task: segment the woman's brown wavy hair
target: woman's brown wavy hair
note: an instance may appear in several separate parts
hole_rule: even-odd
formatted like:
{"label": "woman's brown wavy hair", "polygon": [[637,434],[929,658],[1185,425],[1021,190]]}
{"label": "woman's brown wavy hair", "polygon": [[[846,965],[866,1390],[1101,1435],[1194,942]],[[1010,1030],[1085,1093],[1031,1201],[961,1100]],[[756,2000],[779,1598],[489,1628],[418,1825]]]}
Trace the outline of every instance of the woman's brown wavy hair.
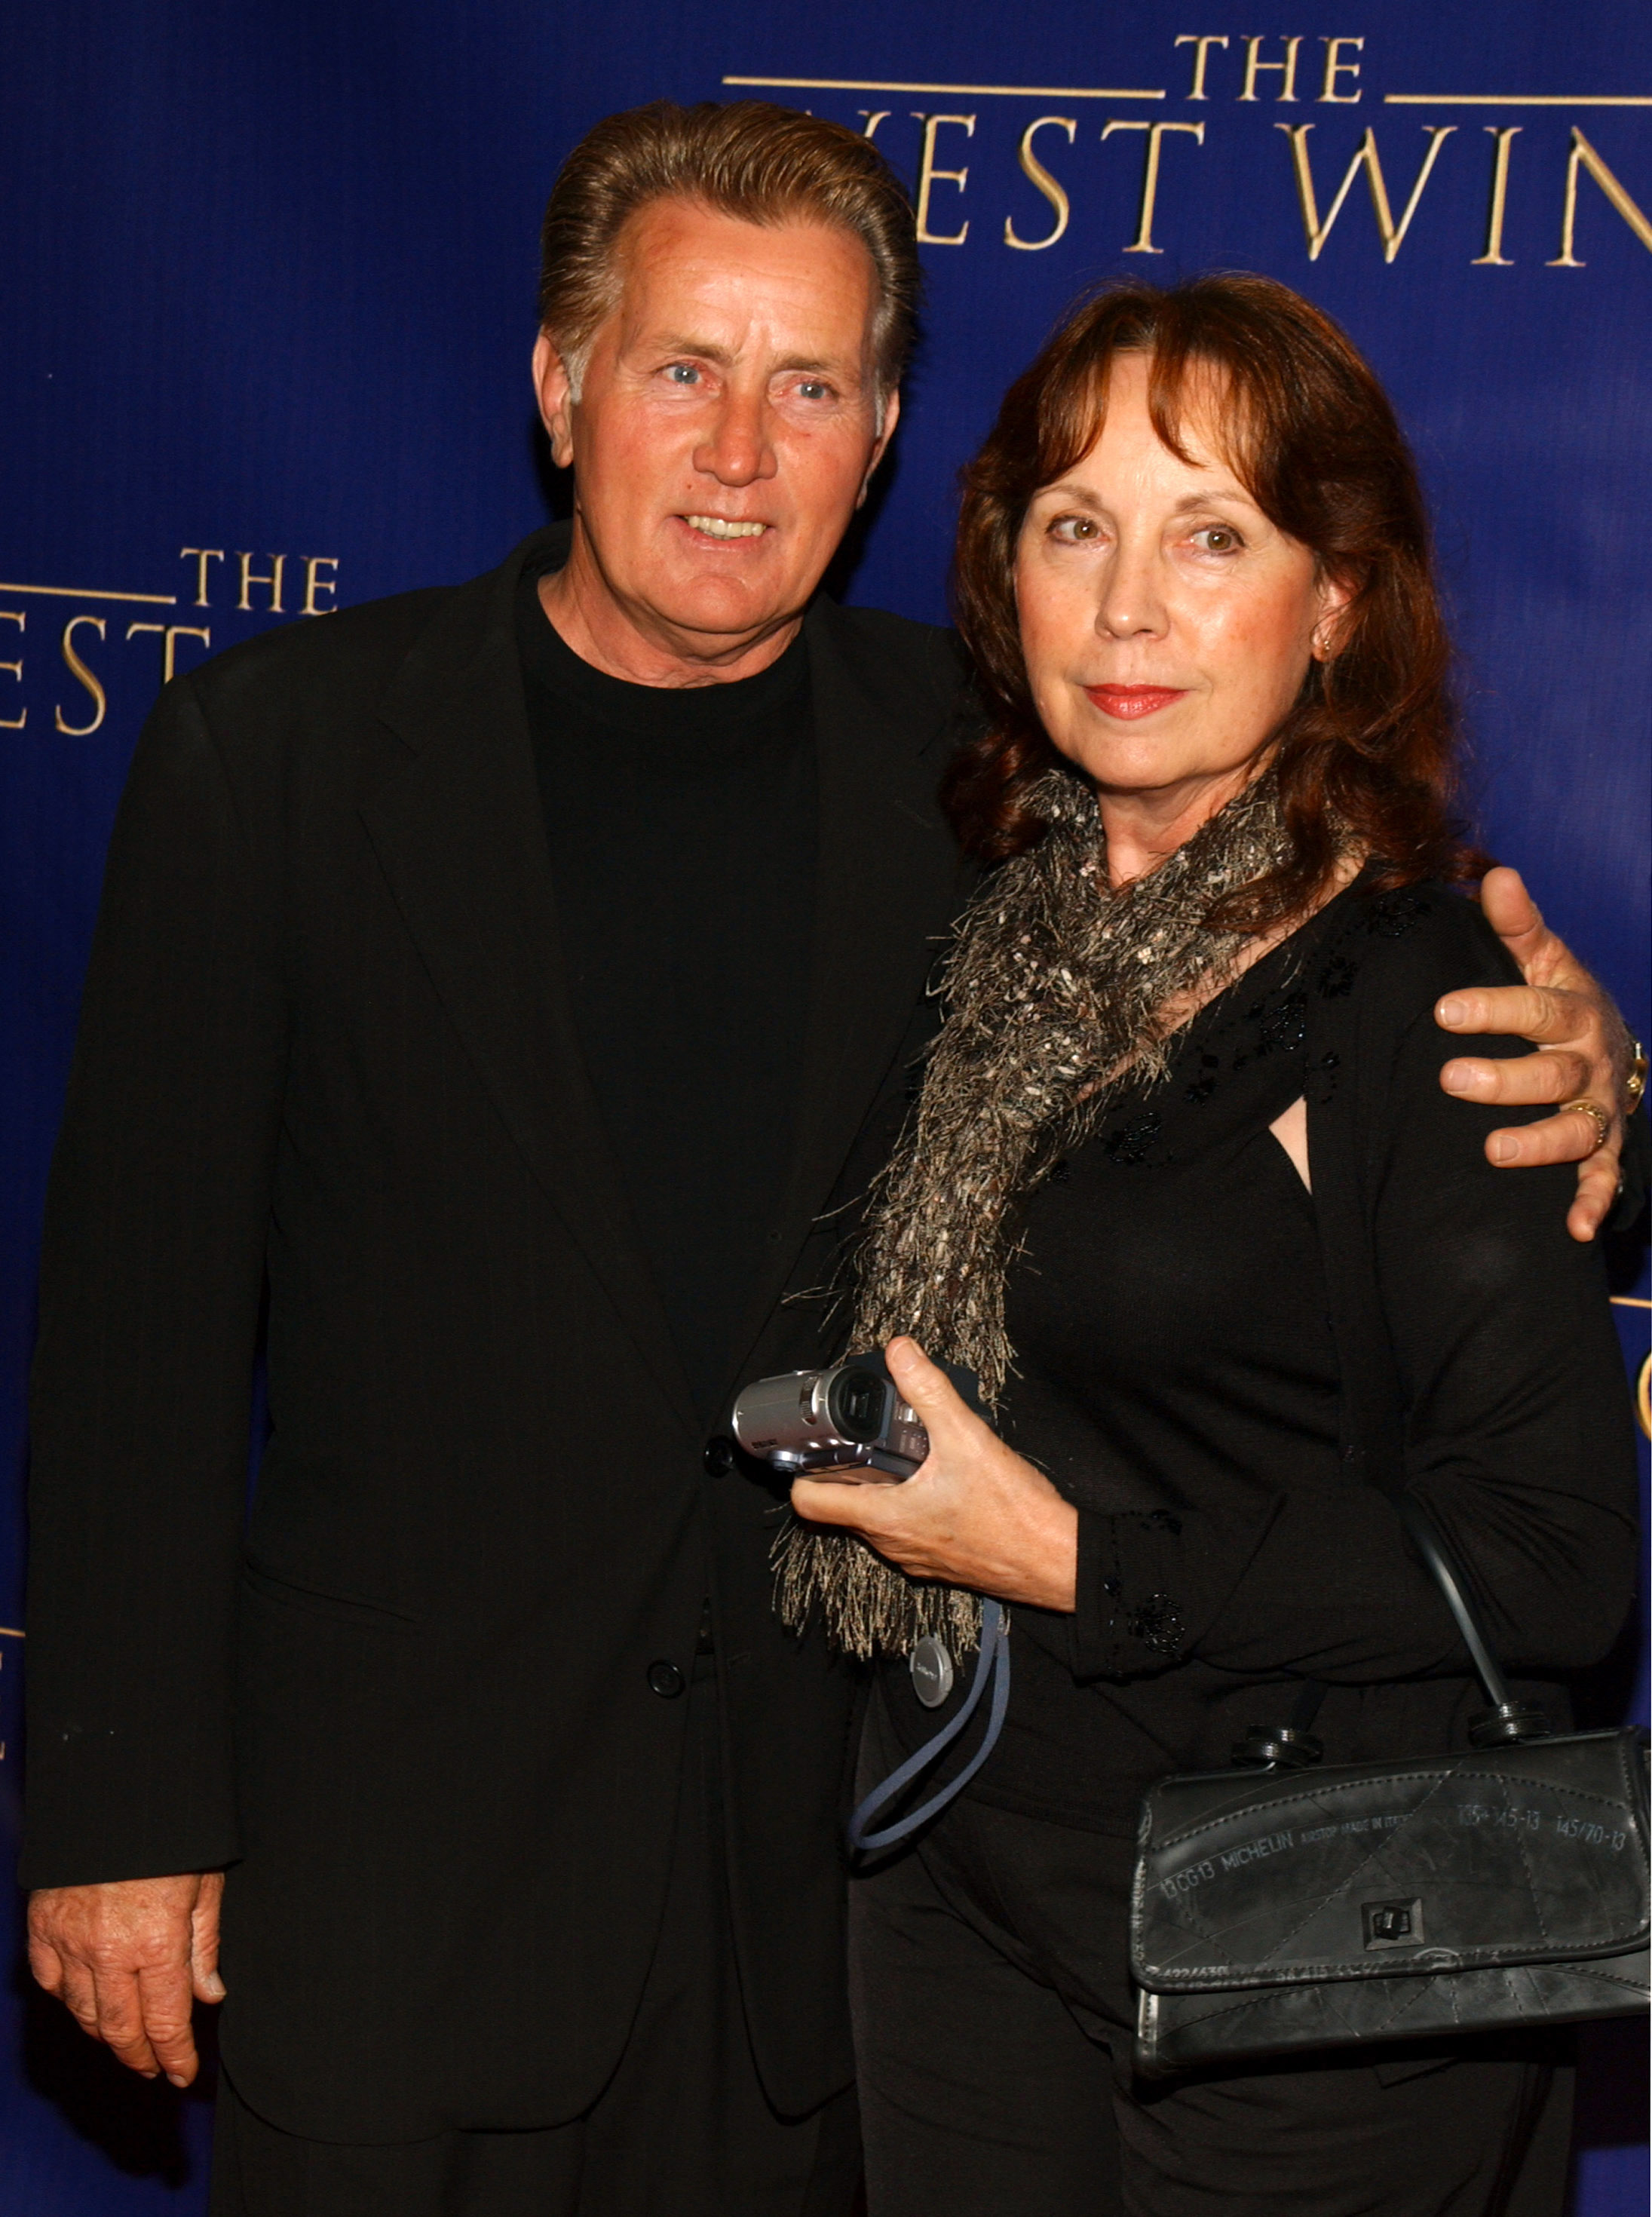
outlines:
{"label": "woman's brown wavy hair", "polygon": [[1338,325],[1286,286],[1257,275],[1205,275],[1167,290],[1134,281],[1110,285],[1072,313],[1007,394],[991,435],[965,473],[954,577],[956,618],[976,667],[989,718],[986,732],[954,760],[942,798],[967,853],[990,865],[1035,845],[1046,827],[1029,800],[1038,779],[1062,758],[1039,724],[1022,658],[1014,584],[1017,540],[1031,499],[1088,453],[1102,427],[1111,358],[1123,349],[1151,353],[1148,403],[1159,437],[1184,460],[1183,425],[1200,401],[1218,396],[1227,459],[1271,522],[1314,552],[1322,571],[1351,588],[1329,662],[1314,662],[1277,736],[1276,756],[1292,852],[1282,867],[1223,903],[1211,921],[1257,931],[1303,913],[1328,883],[1337,856],[1337,824],[1347,826],[1387,885],[1479,875],[1485,859],[1464,845],[1450,815],[1456,726],[1446,684],[1450,652],[1432,572],[1427,521],[1415,466],[1389,400],[1372,370]]}

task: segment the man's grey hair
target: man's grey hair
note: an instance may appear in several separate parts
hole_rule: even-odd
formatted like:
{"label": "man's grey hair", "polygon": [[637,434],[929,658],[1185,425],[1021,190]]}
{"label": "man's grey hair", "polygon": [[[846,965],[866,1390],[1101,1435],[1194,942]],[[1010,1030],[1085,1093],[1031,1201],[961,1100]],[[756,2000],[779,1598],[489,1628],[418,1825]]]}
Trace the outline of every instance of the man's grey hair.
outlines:
{"label": "man's grey hair", "polygon": [[861,241],[872,262],[878,291],[871,338],[877,423],[880,434],[889,397],[898,386],[913,341],[921,279],[912,207],[904,188],[871,142],[844,127],[767,102],[682,106],[661,101],[607,118],[585,136],[562,166],[547,205],[541,233],[540,321],[567,367],[572,399],[577,402],[596,332],[619,300],[616,248],[625,225],[639,209],[659,199],[677,197],[761,225],[801,220],[835,225]]}

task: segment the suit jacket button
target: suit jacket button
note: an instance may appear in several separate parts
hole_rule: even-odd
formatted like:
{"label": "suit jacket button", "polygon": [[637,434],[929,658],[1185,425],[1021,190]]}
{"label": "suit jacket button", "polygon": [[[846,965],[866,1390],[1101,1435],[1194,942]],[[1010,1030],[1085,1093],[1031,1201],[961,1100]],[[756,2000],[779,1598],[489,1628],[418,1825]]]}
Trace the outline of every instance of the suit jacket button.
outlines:
{"label": "suit jacket button", "polygon": [[703,1466],[707,1476],[717,1477],[729,1474],[735,1467],[736,1450],[733,1441],[725,1436],[718,1435],[707,1441],[703,1454]]}
{"label": "suit jacket button", "polygon": [[662,1699],[674,1698],[683,1693],[685,1683],[684,1677],[679,1667],[669,1659],[655,1659],[649,1664],[646,1674],[647,1682],[651,1690]]}

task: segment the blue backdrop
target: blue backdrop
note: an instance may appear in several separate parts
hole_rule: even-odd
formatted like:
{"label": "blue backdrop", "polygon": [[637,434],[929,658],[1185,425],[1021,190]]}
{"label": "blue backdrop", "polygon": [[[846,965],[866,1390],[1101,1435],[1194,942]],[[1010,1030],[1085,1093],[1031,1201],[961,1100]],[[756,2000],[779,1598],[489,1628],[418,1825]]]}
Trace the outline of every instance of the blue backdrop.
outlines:
{"label": "blue backdrop", "polygon": [[[1388,381],[1418,448],[1433,501],[1458,641],[1481,825],[1647,1032],[1647,489],[1652,440],[1652,30],[1642,0],[1390,0],[1321,12],[1094,0],[895,0],[876,10],[684,9],[642,0],[11,0],[0,71],[0,887],[6,1179],[0,1363],[0,1808],[15,1821],[25,1376],[40,1208],[108,831],[135,732],[161,678],[268,625],[487,567],[562,499],[536,435],[527,382],[539,213],[560,157],[603,113],[651,97],[731,98],[749,88],[869,130],[920,193],[929,286],[926,331],[891,466],[838,581],[851,599],[940,617],[956,475],[1008,379],[1079,287],[1107,272],[1255,268],[1296,284],[1345,322]],[[15,1972],[0,1992],[0,2208],[20,2217],[123,2217],[203,2207],[205,2103],[127,2080]],[[1647,2207],[1630,2041],[1613,2030],[1588,2037],[1578,2206],[1589,2217]],[[1615,1262],[1630,1371],[1644,1359],[1647,1282],[1634,1250]],[[1630,1643],[1593,1690],[1603,1714],[1641,1701]]]}

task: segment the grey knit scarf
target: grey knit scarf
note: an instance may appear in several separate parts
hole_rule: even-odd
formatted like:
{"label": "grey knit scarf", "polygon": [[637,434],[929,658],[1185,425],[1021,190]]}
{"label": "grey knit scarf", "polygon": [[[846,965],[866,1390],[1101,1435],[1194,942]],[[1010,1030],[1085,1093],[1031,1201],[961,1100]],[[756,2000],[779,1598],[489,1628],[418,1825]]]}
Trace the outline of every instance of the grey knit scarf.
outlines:
{"label": "grey knit scarf", "polygon": [[[928,1063],[917,1109],[875,1189],[860,1253],[851,1348],[882,1347],[895,1333],[912,1333],[932,1357],[966,1364],[977,1374],[987,1408],[996,1406],[1013,1363],[1003,1318],[1006,1273],[1019,1248],[1023,1204],[1052,1163],[1094,1129],[1125,1085],[1164,1074],[1173,1031],[1230,978],[1250,935],[1205,927],[1213,904],[1277,866],[1288,848],[1275,777],[1265,773],[1156,868],[1115,892],[1108,888],[1105,837],[1094,793],[1076,775],[1058,768],[1040,781],[1032,802],[1051,827],[1040,843],[997,871],[964,915],[939,985],[950,1010]],[[830,1639],[856,1656],[905,1652],[926,1633],[966,1648],[979,1640],[978,1596],[909,1578],[853,1535],[792,1522],[776,1541],[777,1604],[784,1620],[799,1629],[817,1602]]]}

